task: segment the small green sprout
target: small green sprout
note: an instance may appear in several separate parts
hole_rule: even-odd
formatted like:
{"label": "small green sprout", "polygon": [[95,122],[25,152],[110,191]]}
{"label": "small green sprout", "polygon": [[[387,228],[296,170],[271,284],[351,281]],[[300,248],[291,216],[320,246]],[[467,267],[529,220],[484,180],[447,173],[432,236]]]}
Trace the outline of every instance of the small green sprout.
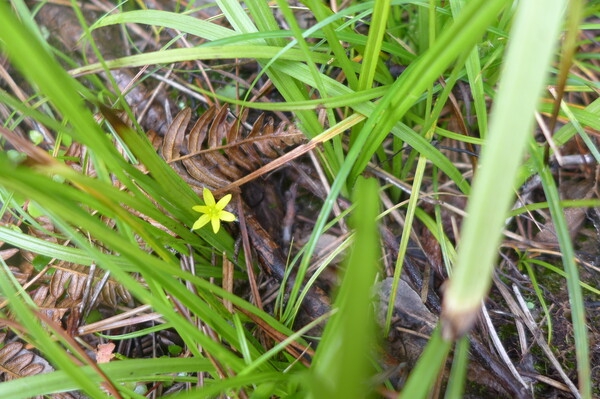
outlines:
{"label": "small green sprout", "polygon": [[230,212],[223,210],[231,200],[233,195],[229,194],[226,195],[217,202],[216,201],[211,191],[205,187],[203,190],[203,197],[205,204],[192,207],[193,210],[204,214],[193,224],[192,230],[200,229],[211,221],[212,228],[215,234],[219,232],[221,220],[227,222],[231,222],[236,219],[235,215]]}

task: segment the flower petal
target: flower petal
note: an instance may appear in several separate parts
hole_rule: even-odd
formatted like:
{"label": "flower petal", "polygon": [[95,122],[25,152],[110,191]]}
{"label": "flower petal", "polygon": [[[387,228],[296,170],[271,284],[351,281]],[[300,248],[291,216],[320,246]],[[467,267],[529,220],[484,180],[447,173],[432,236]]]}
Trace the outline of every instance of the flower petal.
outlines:
{"label": "flower petal", "polygon": [[214,233],[217,234],[220,228],[220,222],[219,218],[216,217],[211,219],[211,222],[213,230]]}
{"label": "flower petal", "polygon": [[212,209],[208,206],[202,205],[196,205],[198,206],[193,206],[192,209],[197,212],[204,213],[209,213],[210,209]]}
{"label": "flower petal", "polygon": [[232,194],[228,194],[226,195],[220,199],[216,205],[216,208],[220,210],[223,210],[231,200],[232,196]]}
{"label": "flower petal", "polygon": [[215,206],[215,202],[216,204],[214,197],[212,193],[208,188],[204,187],[203,190],[203,199],[206,205],[210,207]]}
{"label": "flower petal", "polygon": [[227,222],[231,222],[236,220],[236,216],[232,213],[227,211],[221,211],[219,215],[219,218],[223,221]]}
{"label": "flower petal", "polygon": [[199,218],[194,224],[192,228],[192,230],[200,229],[201,228],[208,223],[211,219],[209,215],[205,214],[199,217]]}

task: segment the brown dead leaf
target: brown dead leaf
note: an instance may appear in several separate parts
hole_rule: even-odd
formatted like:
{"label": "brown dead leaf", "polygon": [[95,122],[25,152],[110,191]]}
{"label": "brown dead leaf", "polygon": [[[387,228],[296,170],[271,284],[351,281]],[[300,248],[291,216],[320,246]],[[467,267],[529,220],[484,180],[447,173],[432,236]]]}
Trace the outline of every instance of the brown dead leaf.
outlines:
{"label": "brown dead leaf", "polygon": [[115,348],[115,344],[111,342],[106,344],[98,344],[96,352],[96,362],[99,364],[105,363],[109,363],[115,356],[113,352]]}

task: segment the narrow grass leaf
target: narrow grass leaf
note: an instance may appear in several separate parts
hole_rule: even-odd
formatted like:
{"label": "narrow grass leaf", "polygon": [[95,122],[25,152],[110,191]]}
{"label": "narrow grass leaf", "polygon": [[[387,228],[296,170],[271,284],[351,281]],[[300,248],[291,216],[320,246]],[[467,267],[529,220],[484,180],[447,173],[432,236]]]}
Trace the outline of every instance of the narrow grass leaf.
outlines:
{"label": "narrow grass leaf", "polygon": [[387,25],[384,21],[388,21],[391,0],[375,0],[371,28],[368,34],[368,38],[363,56],[357,91],[365,90],[371,88],[378,63],[380,60],[380,54]]}
{"label": "narrow grass leaf", "polygon": [[[506,4],[506,0],[485,1],[477,0],[470,3],[451,27],[441,35],[435,45],[407,69],[375,107],[367,122],[348,152],[343,163],[337,173],[329,194],[323,205],[314,227],[312,237],[318,237],[322,232],[333,206],[335,198],[361,174],[385,137],[392,131],[397,122],[415,102],[419,96],[448,66],[465,48],[474,43],[493,21],[502,7]],[[307,244],[305,254],[300,267],[300,273],[307,268],[317,240],[313,239]],[[455,180],[462,190],[468,186],[461,176]],[[426,145],[430,145],[426,140],[416,134],[414,140]]]}
{"label": "narrow grass leaf", "polygon": [[560,196],[550,168],[544,164],[540,149],[532,143],[532,156],[536,162],[549,207],[560,248],[564,268],[566,276],[569,295],[569,301],[571,308],[571,316],[574,332],[579,388],[582,399],[591,399],[592,395],[589,344],[585,314],[585,307],[581,290],[578,267],[575,261],[576,257],[567,222],[564,212],[560,205]]}
{"label": "narrow grass leaf", "polygon": [[470,330],[489,287],[505,218],[514,195],[513,186],[524,151],[533,126],[534,114],[555,46],[565,2],[559,1],[550,3],[541,0],[520,3],[514,24],[501,83],[493,110],[489,136],[480,156],[481,167],[474,179],[472,196],[467,208],[468,216],[464,222],[457,263],[444,298],[442,318],[445,339],[455,339]]}
{"label": "narrow grass leaf", "polygon": [[[113,381],[121,383],[147,381],[164,381],[165,383],[196,378],[191,376],[185,377],[185,375],[202,371],[209,372],[214,372],[214,367],[208,359],[190,358],[174,358],[163,357],[154,359],[142,359],[122,360],[98,365]],[[48,373],[3,382],[0,386],[0,396],[4,398],[19,399],[26,399],[35,397],[39,395],[46,395],[71,391],[80,388],[75,379],[71,378],[66,371],[56,371]],[[80,368],[82,377],[91,384],[96,385],[102,381],[90,366]],[[98,398],[107,396],[100,391]],[[178,377],[174,375],[180,373]]]}
{"label": "narrow grass leaf", "polygon": [[357,207],[352,219],[356,230],[355,245],[349,259],[347,268],[335,304],[338,312],[332,317],[327,325],[321,342],[317,350],[311,369],[311,380],[310,387],[313,398],[343,399],[352,397],[361,398],[371,397],[372,390],[369,383],[372,375],[371,355],[375,349],[374,312],[372,301],[372,288],[378,268],[379,251],[378,233],[376,220],[379,210],[378,184],[376,180],[360,178],[357,183],[354,196]]}
{"label": "narrow grass leaf", "polygon": [[[487,135],[488,124],[486,99],[483,82],[483,76],[479,51],[481,46],[478,44],[471,50],[465,63],[465,67],[468,78],[470,91],[473,98],[473,102],[479,135],[480,137],[485,138]],[[465,4],[465,0],[454,0],[450,2],[455,18]],[[469,115],[467,115],[467,122],[469,122]]]}
{"label": "narrow grass leaf", "polygon": [[469,340],[466,336],[457,341],[455,347],[454,356],[445,395],[445,399],[459,399],[463,398],[465,382],[466,378],[469,360]]}
{"label": "narrow grass leaf", "polygon": [[[348,162],[353,162],[353,168],[349,178],[350,185],[364,169],[379,146],[394,125],[414,104],[416,100],[447,68],[462,53],[473,45],[481,36],[497,16],[502,7],[507,4],[507,0],[473,0],[468,4],[450,27],[440,34],[436,42],[417,60],[410,65],[392,86],[384,99],[378,105],[372,117],[367,122],[358,138],[346,158]],[[361,150],[354,155],[354,145]]]}
{"label": "narrow grass leaf", "polygon": [[95,22],[90,28],[95,29],[116,24],[135,23],[172,28],[182,32],[184,32],[212,41],[225,38],[236,35],[235,31],[231,29],[203,20],[187,15],[179,14],[171,12],[156,10],[138,10],[115,14],[108,15]]}
{"label": "narrow grass leaf", "polygon": [[[281,47],[262,45],[237,45],[209,46],[203,46],[190,48],[172,49],[145,53],[108,60],[104,63],[108,68],[113,69],[135,67],[150,65],[164,64],[201,59],[205,60],[220,59],[225,59],[248,58],[260,60],[267,60],[279,54]],[[103,69],[103,65],[99,63],[95,63],[73,69],[69,72],[75,76],[84,74],[95,73],[100,73]],[[298,61],[305,61],[306,54],[297,49],[290,49],[280,56],[282,59]],[[318,52],[311,52],[311,58],[314,62],[321,63],[326,63],[329,59],[328,55]]]}
{"label": "narrow grass leaf", "polygon": [[440,371],[444,365],[452,344],[442,338],[439,326],[434,330],[430,339],[425,349],[411,373],[401,393],[401,398],[428,398]]}

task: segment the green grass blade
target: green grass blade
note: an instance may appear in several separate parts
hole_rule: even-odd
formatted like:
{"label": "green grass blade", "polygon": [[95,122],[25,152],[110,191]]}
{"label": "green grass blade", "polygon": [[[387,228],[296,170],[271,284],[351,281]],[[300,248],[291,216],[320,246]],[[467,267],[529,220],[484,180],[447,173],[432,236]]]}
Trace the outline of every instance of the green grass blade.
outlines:
{"label": "green grass blade", "polygon": [[352,172],[349,177],[350,185],[364,169],[375,152],[396,122],[413,106],[416,100],[448,67],[464,50],[475,43],[497,16],[499,12],[508,2],[504,0],[472,0],[464,9],[451,26],[440,35],[434,45],[429,48],[420,58],[409,66],[392,86],[389,92],[379,104],[373,115],[366,123],[355,144],[361,151],[357,154],[353,154],[351,150],[346,159],[353,164]]}
{"label": "green grass blade", "polygon": [[544,293],[537,281],[537,279],[531,263],[523,256],[519,261],[519,266],[524,266],[531,281],[534,290],[542,308],[547,327],[548,334],[546,339],[548,343],[552,343],[553,324],[552,320],[552,316],[549,309],[544,297]]}
{"label": "green grass blade", "polygon": [[590,354],[584,303],[580,283],[578,267],[575,261],[576,257],[564,212],[560,204],[559,193],[550,168],[543,161],[542,150],[532,143],[532,154],[537,166],[549,207],[560,248],[564,267],[566,273],[569,302],[571,306],[571,316],[574,332],[579,388],[582,399],[592,399],[592,385],[590,365]]}
{"label": "green grass blade", "polygon": [[[481,69],[481,62],[479,54],[479,44],[475,48],[470,51],[467,59],[465,65],[469,83],[469,87],[472,95],[479,135],[480,137],[485,138],[487,134],[488,123],[486,98],[483,83],[483,73]],[[450,2],[454,16],[456,16],[464,5],[465,0],[454,0]]]}
{"label": "green grass blade", "polygon": [[[384,328],[386,337],[390,332],[393,310],[397,291],[411,232],[413,228],[413,222],[418,202],[420,199],[420,192],[426,166],[428,160],[425,153],[421,153],[418,159],[416,169],[414,173],[412,188],[413,192],[410,196],[399,246],[394,273],[391,293],[388,305]],[[425,133],[425,140],[430,141],[432,137],[440,114],[456,82],[459,72],[461,63],[459,62],[455,67],[449,78],[443,91],[437,100],[433,110],[428,116],[428,120],[423,126]]]}
{"label": "green grass blade", "polygon": [[[116,361],[99,365],[102,370],[116,382],[125,383],[134,383],[142,381],[163,381],[167,383],[178,381],[188,381],[192,382],[197,378],[188,374],[204,371],[214,373],[214,367],[208,359],[190,358],[171,358],[163,357],[155,359],[140,359]],[[56,371],[50,373],[21,378],[0,384],[0,396],[4,398],[19,399],[26,399],[41,395],[48,395],[54,393],[68,392],[80,388],[70,376],[64,371]],[[80,368],[84,379],[95,385],[101,382],[97,373],[88,366]],[[101,393],[98,398],[107,396]],[[181,373],[175,377],[174,373]]]}
{"label": "green grass blade", "polygon": [[357,91],[361,91],[372,87],[373,82],[377,65],[380,60],[380,54],[387,25],[382,22],[388,20],[391,0],[375,0],[374,8],[372,20],[377,23],[372,23],[368,35],[368,39],[363,56]]}
{"label": "green grass blade", "polygon": [[156,10],[138,10],[108,15],[95,22],[90,28],[94,29],[115,24],[134,23],[145,24],[155,26],[168,27],[213,41],[236,35],[234,30],[206,21],[191,16]]}
{"label": "green grass blade", "polygon": [[357,208],[353,216],[356,233],[355,245],[350,256],[347,269],[335,303],[336,311],[327,325],[313,362],[310,388],[313,398],[322,398],[343,399],[352,397],[361,398],[369,397],[372,389],[369,385],[373,369],[370,365],[371,354],[374,350],[375,324],[372,301],[372,288],[378,268],[379,251],[378,233],[376,221],[379,209],[378,182],[373,179],[359,179],[354,195]]}
{"label": "green grass blade", "polygon": [[513,185],[533,124],[535,111],[545,80],[547,70],[554,50],[565,2],[532,1],[520,4],[514,24],[502,79],[493,111],[488,141],[484,144],[480,158],[481,167],[474,178],[472,197],[467,207],[468,216],[463,227],[456,265],[444,298],[442,317],[446,339],[454,339],[469,330],[489,289],[502,229],[513,195]]}
{"label": "green grass blade", "polygon": [[424,351],[420,357],[415,367],[412,371],[401,393],[402,397],[418,399],[422,398],[424,399],[428,397],[438,375],[452,346],[451,342],[444,340],[441,335],[439,327],[434,330],[430,339]]}
{"label": "green grass blade", "polygon": [[445,399],[462,399],[464,392],[464,385],[466,378],[469,359],[469,339],[465,336],[458,341],[455,346],[454,356],[452,366],[448,380],[448,384],[445,395]]}
{"label": "green grass blade", "polygon": [[[203,46],[190,48],[172,49],[128,56],[106,61],[105,65],[111,69],[170,63],[202,59],[206,60],[215,59],[253,58],[260,60],[267,60],[279,54],[281,47],[262,45],[237,45],[209,46]],[[76,75],[101,72],[103,69],[103,65],[99,63],[95,63],[70,70],[71,74]],[[291,49],[280,55],[282,59],[298,61],[305,61],[305,53],[297,49]],[[328,55],[317,52],[311,52],[311,57],[314,62],[321,63],[326,63],[329,59]]]}
{"label": "green grass blade", "polygon": [[[418,60],[413,63],[401,76],[377,105],[360,133],[345,157],[345,161],[339,170],[313,229],[313,238],[320,235],[331,211],[335,199],[346,187],[347,183],[352,183],[367,165],[386,135],[391,131],[396,134],[393,129],[397,122],[414,103],[421,93],[429,87],[458,55],[463,51],[465,46],[473,43],[487,28],[496,17],[500,9],[507,3],[503,0],[483,1],[479,0],[470,2],[450,29],[444,32],[435,44]],[[307,244],[305,255],[300,267],[300,274],[307,268],[317,240],[312,240]],[[423,137],[414,134],[413,141],[424,146],[430,145]],[[459,177],[455,181],[466,191],[465,183],[459,173]]]}
{"label": "green grass blade", "polygon": [[[357,88],[358,80],[354,71],[352,68],[352,63],[347,54],[346,50],[339,41],[336,29],[341,25],[338,21],[331,26],[328,24],[322,28],[328,44],[332,51],[335,58],[339,63],[348,81],[348,86],[351,88]],[[316,19],[320,22],[325,20],[332,16],[333,12],[325,6],[322,2],[315,0],[307,0],[305,3],[312,12]]]}

